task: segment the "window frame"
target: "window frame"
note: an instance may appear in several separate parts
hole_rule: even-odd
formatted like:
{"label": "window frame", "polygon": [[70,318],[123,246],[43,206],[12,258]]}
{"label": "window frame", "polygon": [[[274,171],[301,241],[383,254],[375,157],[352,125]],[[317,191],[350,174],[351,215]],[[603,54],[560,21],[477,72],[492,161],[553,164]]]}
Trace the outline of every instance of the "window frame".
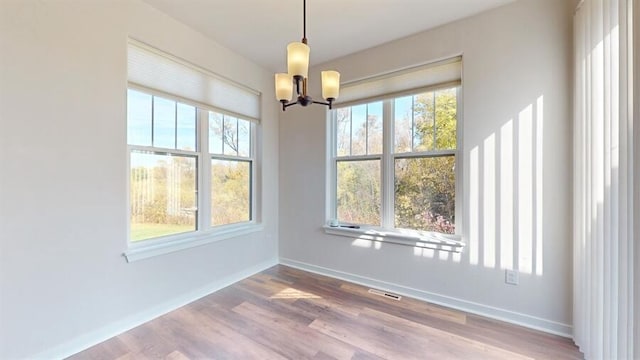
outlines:
{"label": "window frame", "polygon": [[[327,234],[377,241],[384,241],[401,245],[420,246],[444,251],[461,252],[465,245],[462,241],[464,223],[462,215],[463,201],[462,187],[463,179],[462,133],[463,125],[463,90],[461,84],[446,83],[426,87],[384,97],[351,102],[334,106],[334,109],[327,112],[327,179],[326,222],[324,228]],[[398,228],[395,227],[395,160],[406,158],[424,158],[442,156],[455,156],[455,234],[446,234],[437,232]],[[401,97],[411,96],[453,88],[456,92],[456,149],[419,151],[395,153],[394,100]],[[358,228],[348,228],[331,226],[332,221],[337,220],[337,163],[342,161],[373,160],[381,158],[381,183],[380,226],[364,224],[343,224],[349,226],[358,226]],[[383,149],[381,155],[361,155],[337,156],[337,109],[371,103],[377,101],[383,101]]]}
{"label": "window frame", "polygon": [[[206,184],[211,184],[211,161],[216,160],[240,162],[247,162],[250,164],[249,169],[249,221],[217,225],[212,225],[212,207],[210,203],[212,194],[211,186],[206,186],[208,193],[206,196],[208,209],[208,228],[213,229],[232,229],[244,226],[246,224],[256,224],[256,203],[254,195],[256,192],[255,182],[256,164],[256,133],[257,127],[255,122],[227,112],[216,110],[205,110],[202,115],[206,114],[207,121],[201,126],[206,129],[208,135],[209,127],[209,112],[212,112],[236,118],[238,120],[244,120],[249,122],[250,125],[249,156],[233,155],[223,154],[211,153],[209,150],[209,136],[206,136],[206,150],[202,152],[207,158],[207,164],[208,164]],[[205,138],[204,134],[202,139]]]}
{"label": "window frame", "polygon": [[[126,229],[127,249],[123,254],[128,262],[139,260],[252,233],[263,230],[258,204],[258,158],[257,150],[259,125],[255,120],[245,116],[143,86],[129,82],[126,89],[125,96],[128,100],[127,91],[132,90],[195,107],[196,113],[196,151],[191,151],[150,146],[132,145],[126,139],[127,153],[126,169],[127,203],[127,225]],[[197,213],[196,218],[196,229],[192,231],[162,236],[136,241],[131,241],[131,178],[131,154],[135,151],[141,151],[153,153],[195,156],[197,165],[196,200]],[[215,158],[226,160],[228,158],[250,162],[250,208],[250,221],[211,226],[211,160]],[[250,125],[250,150],[249,157],[209,154],[209,112],[221,114],[248,121]],[[127,115],[125,124],[129,124]]]}

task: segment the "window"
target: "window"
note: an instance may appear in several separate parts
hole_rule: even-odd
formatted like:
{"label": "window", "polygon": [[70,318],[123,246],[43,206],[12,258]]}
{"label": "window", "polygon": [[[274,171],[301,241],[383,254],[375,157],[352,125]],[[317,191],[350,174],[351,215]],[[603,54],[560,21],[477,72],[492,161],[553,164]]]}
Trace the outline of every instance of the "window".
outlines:
{"label": "window", "polygon": [[254,163],[254,125],[251,121],[222,113],[199,108],[164,95],[157,96],[145,91],[129,88],[128,93],[127,129],[130,158],[129,196],[130,200],[130,242],[135,242],[187,233],[201,232],[206,233],[215,227],[252,222],[254,217],[252,204]]}
{"label": "window", "polygon": [[196,230],[197,216],[197,204],[196,200],[198,171],[197,167],[199,154],[196,145],[197,132],[196,127],[197,120],[195,107],[164,98],[133,90],[128,90],[128,140],[130,151],[130,241],[136,241]]}
{"label": "window", "polygon": [[253,163],[251,144],[251,122],[219,113],[209,112],[209,148],[211,167],[211,225],[220,225],[245,222],[251,220],[251,182]]}
{"label": "window", "polygon": [[458,150],[458,85],[442,88],[437,88],[410,95],[334,109],[331,114],[332,120],[331,172],[333,180],[331,217],[343,223],[392,229],[404,229],[451,234],[456,234],[456,190]]}
{"label": "window", "polygon": [[256,189],[259,189],[256,141],[260,120],[261,93],[158,49],[132,39],[128,39],[127,54],[127,118],[129,217],[128,248],[123,255],[130,262],[261,230],[260,218]]}
{"label": "window", "polygon": [[381,225],[381,168],[383,147],[382,128],[383,115],[382,115],[383,105],[382,101],[338,109],[334,112],[336,125],[336,160],[335,158],[337,188],[336,207],[337,219],[343,222],[374,225]]}

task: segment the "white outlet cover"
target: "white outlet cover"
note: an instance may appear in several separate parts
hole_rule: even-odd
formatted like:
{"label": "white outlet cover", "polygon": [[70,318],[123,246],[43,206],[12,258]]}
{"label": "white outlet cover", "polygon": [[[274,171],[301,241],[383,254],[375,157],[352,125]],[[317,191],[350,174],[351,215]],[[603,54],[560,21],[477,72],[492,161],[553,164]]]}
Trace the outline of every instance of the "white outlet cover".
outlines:
{"label": "white outlet cover", "polygon": [[505,270],[505,282],[508,284],[514,285],[518,285],[519,281],[519,274],[517,270]]}

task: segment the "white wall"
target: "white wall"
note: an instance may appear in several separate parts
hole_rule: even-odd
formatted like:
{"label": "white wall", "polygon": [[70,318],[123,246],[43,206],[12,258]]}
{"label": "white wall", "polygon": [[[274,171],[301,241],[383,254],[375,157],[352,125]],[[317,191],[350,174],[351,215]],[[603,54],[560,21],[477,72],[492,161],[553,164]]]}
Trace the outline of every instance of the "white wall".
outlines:
{"label": "white wall", "polygon": [[[179,305],[277,262],[278,156],[277,104],[273,101],[272,74],[264,70],[141,2],[133,1],[39,1],[7,0],[0,3],[0,359],[40,356],[47,358],[65,356]],[[262,159],[262,177],[265,231],[128,264],[121,254],[127,247],[126,158],[126,48],[128,35],[263,92]]]}
{"label": "white wall", "polygon": [[634,277],[635,281],[634,286],[634,327],[633,331],[634,337],[634,358],[640,358],[640,180],[640,140],[640,101],[637,100],[640,94],[640,4],[634,1],[633,6],[633,31],[634,29],[633,40],[634,53],[633,58],[633,71],[634,77],[633,84],[633,92],[635,100],[633,106],[634,123],[634,136],[633,140],[634,152],[634,171],[633,178],[636,179],[634,183],[634,215],[633,219],[635,247],[633,260],[634,268]]}
{"label": "white wall", "polygon": [[[283,263],[345,278],[566,335],[571,334],[571,167],[571,72],[573,0],[521,0],[510,5],[317,66],[309,73],[316,74],[322,69],[337,69],[345,82],[463,53],[463,188],[459,205],[463,208],[462,231],[467,246],[460,258],[445,252],[428,253],[408,246],[389,244],[366,247],[355,246],[352,239],[326,235],[320,227],[325,223],[326,165],[326,116],[323,107],[291,108],[281,115],[280,138],[280,256]],[[505,285],[503,268],[520,268],[520,285]],[[319,88],[319,79],[311,79],[312,90]],[[514,231],[507,231],[503,226],[512,222]],[[508,140],[513,141],[513,152],[507,149]],[[508,172],[505,163],[513,166],[513,173]],[[512,183],[513,191],[508,190],[507,183]],[[472,174],[472,165],[479,170]]]}

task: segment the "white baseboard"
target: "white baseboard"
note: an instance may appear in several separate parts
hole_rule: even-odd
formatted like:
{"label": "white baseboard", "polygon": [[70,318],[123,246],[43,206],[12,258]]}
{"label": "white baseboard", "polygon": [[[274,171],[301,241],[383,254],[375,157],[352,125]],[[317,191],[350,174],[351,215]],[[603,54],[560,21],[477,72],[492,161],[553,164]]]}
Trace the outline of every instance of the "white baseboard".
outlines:
{"label": "white baseboard", "polygon": [[156,318],[190,303],[241,280],[278,264],[278,259],[272,259],[255,265],[251,267],[225,277],[209,284],[201,288],[179,296],[167,302],[158,305],[137,314],[128,317],[96,330],[92,331],[70,341],[57,346],[30,357],[28,359],[63,359],[84,350]]}
{"label": "white baseboard", "polygon": [[412,288],[391,283],[357,275],[322,267],[286,258],[280,258],[280,264],[306,271],[339,279],[359,284],[365,286],[393,292],[402,295],[474,314],[514,324],[568,338],[572,338],[572,326],[554,321],[494,307],[439,294]]}

